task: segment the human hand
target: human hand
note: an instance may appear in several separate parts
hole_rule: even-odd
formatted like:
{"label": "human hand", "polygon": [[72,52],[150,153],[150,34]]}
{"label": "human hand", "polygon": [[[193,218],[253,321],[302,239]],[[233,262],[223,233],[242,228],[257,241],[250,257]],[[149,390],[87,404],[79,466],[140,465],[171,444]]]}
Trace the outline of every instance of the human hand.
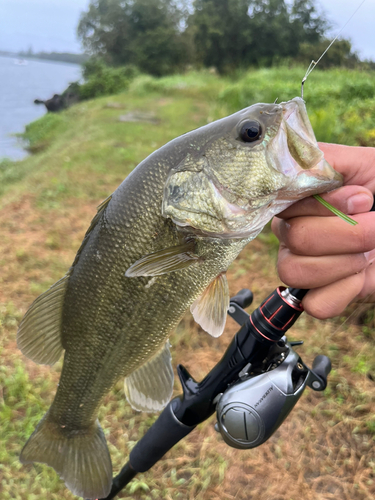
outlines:
{"label": "human hand", "polygon": [[375,189],[375,148],[353,147],[322,143],[318,145],[324,153],[327,161],[344,176],[344,186],[321,196],[334,206],[357,221],[359,225],[353,226],[335,216],[312,197],[307,198],[296,203],[273,219],[272,228],[280,243],[277,267],[281,280],[289,286],[300,288],[311,289],[303,300],[304,309],[315,318],[324,319],[340,314],[349,303],[357,299],[368,297],[369,301],[375,301],[375,257],[375,212],[369,212],[372,206]]}

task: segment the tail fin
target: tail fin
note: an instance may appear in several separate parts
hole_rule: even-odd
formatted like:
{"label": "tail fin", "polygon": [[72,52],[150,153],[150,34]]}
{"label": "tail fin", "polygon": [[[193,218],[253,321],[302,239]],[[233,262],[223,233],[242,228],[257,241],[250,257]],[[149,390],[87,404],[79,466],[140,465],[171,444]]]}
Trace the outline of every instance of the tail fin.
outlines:
{"label": "tail fin", "polygon": [[112,465],[104,434],[98,422],[94,423],[90,428],[82,430],[68,430],[49,420],[47,413],[40,422],[22,450],[20,458],[21,463],[40,462],[53,467],[65,481],[66,486],[76,495],[88,499],[106,498],[110,492],[112,480]]}

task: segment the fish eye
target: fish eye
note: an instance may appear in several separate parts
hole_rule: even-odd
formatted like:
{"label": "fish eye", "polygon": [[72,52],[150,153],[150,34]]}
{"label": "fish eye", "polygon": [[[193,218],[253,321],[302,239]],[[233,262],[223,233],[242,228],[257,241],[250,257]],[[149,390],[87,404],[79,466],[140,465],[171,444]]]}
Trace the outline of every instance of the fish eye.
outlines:
{"label": "fish eye", "polygon": [[250,121],[245,121],[241,126],[239,135],[241,139],[245,142],[253,142],[255,141],[261,136],[262,132],[262,128],[259,122],[255,120],[248,120]]}

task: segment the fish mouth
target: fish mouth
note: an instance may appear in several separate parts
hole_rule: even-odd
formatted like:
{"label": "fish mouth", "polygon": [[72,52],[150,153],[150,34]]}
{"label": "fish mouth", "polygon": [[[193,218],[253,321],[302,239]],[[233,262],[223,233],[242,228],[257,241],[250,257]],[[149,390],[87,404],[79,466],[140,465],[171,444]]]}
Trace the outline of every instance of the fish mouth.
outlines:
{"label": "fish mouth", "polygon": [[303,191],[306,196],[310,194],[315,194],[337,188],[343,184],[343,177],[331,167],[325,159],[323,152],[319,149],[315,135],[308,117],[304,101],[301,98],[297,97],[289,101],[281,103],[283,117],[281,123],[280,128],[275,137],[271,155],[274,165],[278,171],[290,178],[296,189],[304,188]]}

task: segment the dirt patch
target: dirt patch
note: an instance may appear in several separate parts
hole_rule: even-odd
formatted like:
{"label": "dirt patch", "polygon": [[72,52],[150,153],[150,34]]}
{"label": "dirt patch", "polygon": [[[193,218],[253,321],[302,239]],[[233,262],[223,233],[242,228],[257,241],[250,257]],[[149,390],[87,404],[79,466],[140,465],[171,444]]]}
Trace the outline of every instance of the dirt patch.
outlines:
{"label": "dirt patch", "polygon": [[3,235],[0,241],[1,277],[0,302],[12,301],[18,306],[22,306],[27,303],[37,295],[30,286],[50,282],[55,279],[56,267],[61,273],[64,268],[68,269],[90,220],[95,213],[95,203],[64,208],[47,212],[37,207],[35,200],[31,195],[23,195],[20,200],[8,204],[1,212],[0,219]]}

